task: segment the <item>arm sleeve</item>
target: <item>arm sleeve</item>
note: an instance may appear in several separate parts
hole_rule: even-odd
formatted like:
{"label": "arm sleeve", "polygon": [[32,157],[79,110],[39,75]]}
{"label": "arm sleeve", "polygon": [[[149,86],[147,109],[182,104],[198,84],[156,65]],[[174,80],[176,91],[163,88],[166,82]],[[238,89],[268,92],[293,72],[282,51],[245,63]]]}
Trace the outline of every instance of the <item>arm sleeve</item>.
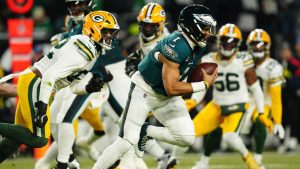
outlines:
{"label": "arm sleeve", "polygon": [[[47,104],[49,101],[50,96],[52,91],[53,91],[55,83],[58,79],[61,79],[66,77],[71,74],[80,69],[83,69],[88,63],[82,56],[68,55],[67,55],[59,60],[46,71],[43,76],[40,89],[40,93],[39,100],[40,100]],[[82,55],[78,53],[77,55]]]}
{"label": "arm sleeve", "polygon": [[206,93],[206,91],[201,91],[199,92],[193,93],[191,97],[192,100],[193,98],[196,102],[196,106],[198,104],[203,100]]}
{"label": "arm sleeve", "polygon": [[281,85],[276,85],[278,86],[272,86],[269,88],[269,92],[271,97],[272,104],[271,109],[272,117],[275,123],[277,124],[281,124],[282,120],[282,108],[281,91]]}
{"label": "arm sleeve", "polygon": [[78,95],[82,95],[87,94],[86,87],[86,86],[89,82],[93,76],[91,72],[87,73],[89,74],[86,74],[84,78],[80,80],[76,80],[71,83],[70,88],[73,93]]}
{"label": "arm sleeve", "polygon": [[264,98],[262,89],[258,80],[256,82],[252,84],[249,88],[251,92],[253,95],[256,105],[258,112],[259,113],[263,113],[264,111]]}

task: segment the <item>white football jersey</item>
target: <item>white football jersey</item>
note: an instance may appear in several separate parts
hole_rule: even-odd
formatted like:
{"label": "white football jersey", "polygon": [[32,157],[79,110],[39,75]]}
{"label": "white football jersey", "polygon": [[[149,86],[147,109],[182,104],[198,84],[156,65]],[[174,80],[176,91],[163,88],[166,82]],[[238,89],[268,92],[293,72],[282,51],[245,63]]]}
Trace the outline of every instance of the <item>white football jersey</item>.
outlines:
{"label": "white football jersey", "polygon": [[254,62],[251,55],[246,52],[237,52],[236,56],[227,61],[223,61],[218,58],[216,52],[212,52],[202,57],[201,61],[202,63],[207,62],[213,62],[218,64],[218,77],[215,82],[213,86],[213,100],[217,105],[224,106],[235,104],[248,102],[249,100],[248,89],[245,76],[245,71],[249,68],[254,67]]}
{"label": "white football jersey", "polygon": [[140,34],[139,36],[139,40],[141,49],[143,53],[143,56],[147,55],[156,45],[158,42],[166,36],[169,35],[169,32],[167,28],[165,26],[163,32],[161,36],[156,38],[153,40],[149,42],[145,43],[144,42]]}
{"label": "white football jersey", "polygon": [[263,90],[264,94],[264,98],[265,104],[271,106],[271,97],[269,92],[269,88],[272,86],[282,85],[282,82],[283,84],[285,80],[283,76],[283,69],[281,65],[275,60],[271,58],[266,58],[266,60],[256,67],[256,74],[259,80]]}
{"label": "white football jersey", "polygon": [[52,92],[54,88],[54,90],[58,90],[71,84],[74,80],[78,80],[82,79],[93,66],[98,56],[98,54],[95,46],[88,36],[82,35],[76,35],[62,41],[57,45],[51,48],[48,54],[44,56],[41,60],[35,63],[34,66],[36,68],[41,72],[42,76],[42,80],[40,97],[46,102],[49,92]]}

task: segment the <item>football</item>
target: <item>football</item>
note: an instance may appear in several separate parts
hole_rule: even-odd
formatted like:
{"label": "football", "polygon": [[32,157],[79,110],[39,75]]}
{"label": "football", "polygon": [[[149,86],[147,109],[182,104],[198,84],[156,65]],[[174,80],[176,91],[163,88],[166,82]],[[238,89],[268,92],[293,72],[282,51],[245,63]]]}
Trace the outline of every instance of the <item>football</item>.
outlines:
{"label": "football", "polygon": [[198,65],[196,67],[192,72],[189,77],[188,80],[188,82],[198,82],[203,80],[203,74],[201,70],[202,69],[204,69],[207,73],[208,75],[212,75],[215,70],[219,66],[215,63],[209,62],[204,62],[206,63],[201,63]]}

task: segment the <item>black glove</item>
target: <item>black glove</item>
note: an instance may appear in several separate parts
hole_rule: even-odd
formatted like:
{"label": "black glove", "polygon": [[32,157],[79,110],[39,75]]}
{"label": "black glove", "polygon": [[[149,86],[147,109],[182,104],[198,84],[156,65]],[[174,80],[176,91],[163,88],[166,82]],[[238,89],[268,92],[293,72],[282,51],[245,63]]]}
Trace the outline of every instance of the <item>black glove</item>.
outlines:
{"label": "black glove", "polygon": [[87,93],[91,93],[100,91],[104,84],[105,83],[104,80],[102,80],[98,74],[93,74],[93,76],[86,86],[86,91]]}
{"label": "black glove", "polygon": [[47,108],[47,104],[46,104],[41,101],[37,101],[35,104],[35,108],[37,109],[35,116],[35,122],[36,126],[41,127],[39,128],[43,128],[46,124],[48,120],[47,113],[46,115]]}
{"label": "black glove", "polygon": [[138,69],[138,65],[142,59],[142,51],[140,50],[138,50],[132,53],[127,57],[126,62],[125,72],[130,78]]}
{"label": "black glove", "polygon": [[108,82],[112,80],[113,78],[113,76],[109,70],[108,70],[103,66],[99,66],[98,68],[103,77],[102,80],[103,78],[103,82]]}

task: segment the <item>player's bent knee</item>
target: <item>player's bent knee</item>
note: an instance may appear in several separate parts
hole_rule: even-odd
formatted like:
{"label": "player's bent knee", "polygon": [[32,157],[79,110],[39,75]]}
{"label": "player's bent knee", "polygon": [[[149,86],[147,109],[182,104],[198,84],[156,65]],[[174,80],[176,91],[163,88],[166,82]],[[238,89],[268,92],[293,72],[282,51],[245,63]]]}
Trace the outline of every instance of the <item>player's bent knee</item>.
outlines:
{"label": "player's bent knee", "polygon": [[177,141],[177,145],[182,147],[186,147],[190,146],[194,143],[195,139],[195,136],[182,136],[176,139]]}

